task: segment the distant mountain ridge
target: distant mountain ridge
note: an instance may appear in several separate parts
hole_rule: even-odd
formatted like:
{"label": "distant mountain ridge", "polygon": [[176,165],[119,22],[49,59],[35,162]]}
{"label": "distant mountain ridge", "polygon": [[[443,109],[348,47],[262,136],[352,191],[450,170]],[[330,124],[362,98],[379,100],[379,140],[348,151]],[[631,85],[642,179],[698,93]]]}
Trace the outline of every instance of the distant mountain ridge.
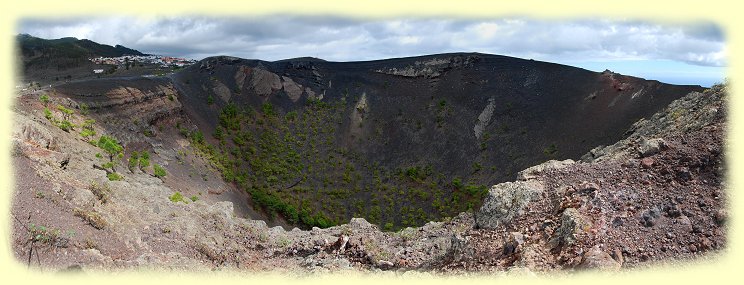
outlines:
{"label": "distant mountain ridge", "polygon": [[34,51],[47,51],[53,49],[66,49],[68,48],[77,53],[90,55],[94,56],[113,57],[128,55],[147,55],[137,50],[128,48],[121,45],[112,46],[104,44],[100,44],[87,39],[78,39],[74,37],[66,37],[58,39],[44,39],[25,34],[18,34],[17,40],[21,48],[22,54],[25,55],[29,52]]}
{"label": "distant mountain ridge", "polygon": [[79,39],[72,37],[68,37],[57,39],[44,39],[25,34],[19,34],[16,39],[24,69],[33,68],[44,69],[42,68],[62,70],[79,67],[84,65],[88,62],[88,58],[101,56],[106,57],[115,57],[127,55],[146,55],[142,52],[119,45],[112,46],[98,43],[87,39]]}

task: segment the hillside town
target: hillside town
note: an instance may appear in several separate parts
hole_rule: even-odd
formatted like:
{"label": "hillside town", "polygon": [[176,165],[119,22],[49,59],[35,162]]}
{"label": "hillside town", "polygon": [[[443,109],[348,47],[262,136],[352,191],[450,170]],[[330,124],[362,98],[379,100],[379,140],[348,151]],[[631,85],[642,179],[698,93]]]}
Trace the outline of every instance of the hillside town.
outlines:
{"label": "hillside town", "polygon": [[182,67],[187,66],[196,62],[196,60],[181,58],[157,55],[147,55],[141,56],[125,55],[127,56],[113,57],[102,57],[90,58],[89,60],[96,64],[124,66],[128,63],[133,65],[138,63],[155,64],[165,67]]}

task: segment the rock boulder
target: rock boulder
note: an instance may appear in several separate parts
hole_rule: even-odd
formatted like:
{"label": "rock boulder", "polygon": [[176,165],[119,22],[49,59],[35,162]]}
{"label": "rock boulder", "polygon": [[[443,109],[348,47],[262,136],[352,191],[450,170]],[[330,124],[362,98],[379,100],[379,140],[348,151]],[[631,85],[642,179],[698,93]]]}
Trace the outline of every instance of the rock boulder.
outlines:
{"label": "rock boulder", "polygon": [[544,187],[541,182],[534,180],[528,181],[521,181],[501,183],[493,186],[486,197],[482,206],[475,216],[476,226],[480,228],[495,228],[501,225],[508,223],[521,214],[526,205],[538,197],[543,192]]}

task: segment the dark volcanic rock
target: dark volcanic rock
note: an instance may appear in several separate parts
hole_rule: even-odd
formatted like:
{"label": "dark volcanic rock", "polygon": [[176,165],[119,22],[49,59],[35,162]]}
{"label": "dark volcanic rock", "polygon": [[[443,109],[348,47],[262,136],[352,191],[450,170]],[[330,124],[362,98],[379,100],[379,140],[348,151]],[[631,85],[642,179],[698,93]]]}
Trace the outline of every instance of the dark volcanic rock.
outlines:
{"label": "dark volcanic rock", "polygon": [[643,168],[647,168],[647,169],[652,167],[654,163],[654,160],[651,158],[648,157],[641,159],[641,165]]}
{"label": "dark volcanic rock", "polygon": [[652,227],[656,224],[655,220],[660,217],[660,212],[658,208],[654,207],[652,208],[647,210],[643,212],[641,216],[641,220],[644,226],[648,227]]}

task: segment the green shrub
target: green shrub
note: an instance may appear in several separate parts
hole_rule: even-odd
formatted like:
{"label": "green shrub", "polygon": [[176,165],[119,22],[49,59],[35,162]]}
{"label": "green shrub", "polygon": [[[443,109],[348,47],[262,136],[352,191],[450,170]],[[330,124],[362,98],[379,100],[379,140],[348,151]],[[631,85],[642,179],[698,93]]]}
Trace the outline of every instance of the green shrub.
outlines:
{"label": "green shrub", "polygon": [[180,202],[184,202],[184,203],[188,204],[188,201],[184,200],[184,199],[183,195],[179,192],[175,192],[174,194],[169,197],[170,201],[174,203]]}
{"label": "green shrub", "polygon": [[477,162],[475,162],[474,164],[473,162],[472,169],[473,167],[473,172],[477,172],[481,170],[483,169],[481,168],[483,168],[481,164]]}
{"label": "green shrub", "polygon": [[477,197],[484,196],[487,192],[488,194],[488,187],[484,185],[475,185],[469,184],[465,186],[465,190],[472,196]]}
{"label": "green shrub", "polygon": [[49,96],[45,94],[44,94],[39,97],[41,98],[39,98],[42,103],[46,106],[50,100]]}
{"label": "green shrub", "polygon": [[388,222],[386,223],[385,223],[384,227],[384,231],[391,231],[395,228],[394,227],[393,223],[389,222]]}
{"label": "green shrub", "polygon": [[142,151],[140,154],[138,162],[140,170],[144,172],[144,169],[150,166],[150,162],[149,160],[150,158],[149,152],[145,151]]}
{"label": "green shrub", "polygon": [[[301,222],[306,225],[311,226],[328,227],[329,223],[325,217],[321,214],[314,217],[310,216],[309,212],[306,208],[299,212],[296,207],[287,203],[280,198],[265,189],[256,187],[253,187],[248,190],[254,202],[264,208],[270,213],[279,212],[291,223],[296,223]],[[322,225],[317,223],[317,218],[320,217],[322,221]]]}
{"label": "green shrub", "polygon": [[239,133],[233,137],[232,140],[236,145],[240,147],[245,145],[246,143],[246,139],[244,138],[250,134],[247,133]]}
{"label": "green shrub", "polygon": [[195,195],[191,197],[190,198],[192,202],[195,202],[199,200],[199,197]]}
{"label": "green shrub", "polygon": [[159,178],[165,177],[167,174],[166,170],[162,167],[159,165],[154,163],[153,166],[154,175]]}
{"label": "green shrub", "polygon": [[70,130],[74,130],[75,125],[68,121],[69,120],[64,120],[62,121],[57,123],[57,126],[61,129],[66,132],[69,132]]}
{"label": "green shrub", "polygon": [[278,178],[275,176],[273,175],[271,175],[266,178],[266,182],[272,184],[276,184],[278,182]]}
{"label": "green shrub", "polygon": [[207,98],[207,104],[209,105],[213,105],[214,103],[214,97],[211,95],[210,94]]}
{"label": "green shrub", "polygon": [[558,152],[557,146],[554,144],[549,145],[551,146],[546,147],[543,151],[543,153],[547,156],[552,156],[556,153]]}
{"label": "green shrub", "polygon": [[82,127],[83,130],[79,134],[84,138],[92,137],[96,135],[96,133],[93,127],[94,122],[96,121],[92,119],[87,119],[89,120],[85,120],[81,127]]}
{"label": "green shrub", "polygon": [[137,151],[133,151],[128,160],[128,167],[130,171],[130,172],[134,172],[134,169],[138,166],[139,160],[139,154]]}
{"label": "green shrub", "polygon": [[58,105],[57,108],[63,115],[64,119],[67,120],[68,120],[70,116],[74,113],[74,111],[70,109],[68,109],[61,105]]}
{"label": "green shrub", "polygon": [[431,195],[428,191],[417,188],[413,188],[409,190],[417,199],[421,201],[425,201],[429,199]]}
{"label": "green shrub", "polygon": [[79,107],[81,111],[80,113],[83,115],[85,115],[89,114],[89,106],[85,103],[81,103],[79,106]]}
{"label": "green shrub", "polygon": [[405,175],[411,179],[416,181],[418,180],[422,180],[426,178],[428,174],[427,171],[422,171],[421,167],[419,166],[415,166],[417,167],[410,167],[406,169],[405,170]]}
{"label": "green shrub", "polygon": [[178,128],[180,134],[185,137],[189,137],[190,133],[189,130],[183,127],[178,126],[177,128]]}
{"label": "green shrub", "polygon": [[108,173],[107,176],[110,181],[118,181],[123,180],[123,176],[122,176],[115,172],[110,172],[112,173]]}
{"label": "green shrub", "polygon": [[263,113],[267,116],[272,116],[276,115],[275,111],[272,104],[267,102],[267,103],[262,104],[262,109]]}
{"label": "green shrub", "polygon": [[238,110],[237,105],[231,102],[226,105],[220,112],[219,117],[219,125],[223,127],[228,130],[240,130],[240,118]]}
{"label": "green shrub", "polygon": [[381,207],[379,205],[375,205],[370,208],[367,218],[368,219],[370,223],[377,224],[380,222],[382,211]]}
{"label": "green shrub", "polygon": [[462,180],[458,177],[457,177],[453,179],[452,184],[456,189],[462,189],[463,185]]}
{"label": "green shrub", "polygon": [[103,135],[99,139],[96,145],[107,153],[110,163],[111,169],[115,172],[114,166],[117,164],[118,160],[123,157],[123,147],[114,138],[109,136]]}
{"label": "green shrub", "polygon": [[96,135],[96,132],[93,130],[87,129],[83,129],[80,133],[81,136],[86,139],[90,137],[92,137]]}
{"label": "green shrub", "polygon": [[50,110],[48,109],[50,108],[44,108],[44,115],[46,119],[51,120],[53,119],[53,116]]}
{"label": "green shrub", "polygon": [[285,119],[290,122],[292,122],[296,120],[297,116],[297,112],[295,111],[290,111],[292,112],[288,112],[285,116]]}
{"label": "green shrub", "polygon": [[222,140],[224,139],[224,133],[222,127],[218,126],[215,130],[215,131],[213,135],[214,138],[221,141]]}
{"label": "green shrub", "polygon": [[204,142],[204,136],[202,132],[197,130],[197,131],[192,132],[191,135],[192,141],[197,144],[203,144]]}

